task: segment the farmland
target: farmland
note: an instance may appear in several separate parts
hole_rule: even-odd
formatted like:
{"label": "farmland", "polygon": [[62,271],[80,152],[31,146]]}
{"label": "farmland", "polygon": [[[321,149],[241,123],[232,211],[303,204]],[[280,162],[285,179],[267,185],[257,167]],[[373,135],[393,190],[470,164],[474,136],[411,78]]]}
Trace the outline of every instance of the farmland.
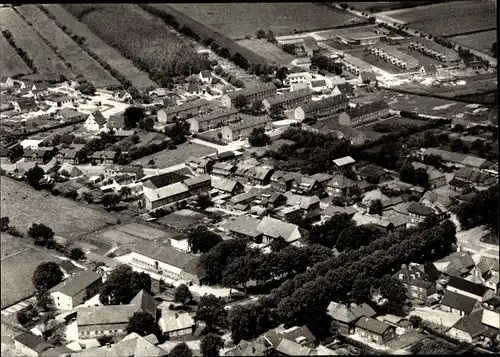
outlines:
{"label": "farmland", "polygon": [[360,11],[366,11],[375,12],[386,11],[406,7],[418,6],[427,3],[434,3],[438,1],[402,1],[380,2],[375,2],[345,2],[348,6]]}
{"label": "farmland", "polygon": [[274,45],[263,39],[245,39],[243,40],[237,41],[238,44],[250,50],[260,54],[266,58],[269,62],[282,66],[286,65],[296,58],[295,57],[285,52],[280,48]]}
{"label": "farmland", "polygon": [[190,144],[186,142],[180,145],[174,150],[164,150],[160,152],[144,157],[132,162],[135,163],[142,163],[145,167],[152,158],[154,160],[157,167],[160,168],[164,168],[179,164],[184,162],[191,156],[197,157],[201,157],[210,154],[215,153],[217,150],[213,148],[197,144],[194,143]]}
{"label": "farmland", "polygon": [[491,52],[492,44],[497,41],[497,33],[495,29],[491,31],[487,31],[471,34],[455,36],[448,38],[453,42],[458,44],[481,52],[489,55]]}
{"label": "farmland", "polygon": [[57,51],[71,66],[72,71],[76,74],[80,74],[97,87],[118,86],[121,84],[103,68],[91,57],[84,51],[50,19],[34,5],[24,5],[16,8],[17,10],[28,22],[32,24],[35,30],[57,49]]}
{"label": "farmland", "polygon": [[19,16],[12,8],[0,8],[0,26],[1,30],[9,30],[12,34],[17,46],[25,51],[29,58],[33,60],[33,64],[36,68],[39,76],[44,80],[59,79],[61,75],[69,77],[73,75],[66,66],[42,40],[38,36]]}
{"label": "farmland", "polygon": [[276,36],[288,35],[296,31],[303,32],[336,27],[357,21],[355,17],[328,7],[310,3],[225,3],[193,4],[180,4],[156,5],[161,8],[170,7],[190,17],[194,20],[220,32],[231,39],[235,40],[244,38],[248,35],[254,37],[257,29],[272,30]]}
{"label": "farmland", "polygon": [[72,33],[77,34],[85,38],[85,43],[91,51],[130,81],[133,86],[139,89],[144,89],[152,86],[156,88],[157,84],[149,78],[148,74],[138,69],[130,60],[125,58],[116,50],[107,44],[97,36],[84,24],[78,21],[74,16],[69,13],[58,4],[47,4],[42,6],[54,16],[59,24],[66,27]]}
{"label": "farmland", "polygon": [[42,191],[37,191],[23,183],[2,176],[0,181],[1,191],[1,206],[2,216],[8,216],[12,225],[22,231],[26,232],[33,223],[42,223],[47,225],[53,229],[56,235],[66,238],[72,239],[110,224],[116,223],[115,216],[100,209],[94,209],[65,198],[54,196],[49,193]]}
{"label": "farmland", "polygon": [[12,76],[18,74],[27,74],[32,73],[30,69],[14,50],[14,49],[7,41],[3,36],[0,36],[0,53],[2,54],[0,57],[0,74],[7,76]]}
{"label": "farmland", "polygon": [[438,36],[449,36],[468,33],[469,32],[483,30],[490,30],[496,28],[496,16],[495,2],[491,1],[456,1],[437,4],[402,10],[396,10],[385,13],[386,15],[409,24],[411,28]]}

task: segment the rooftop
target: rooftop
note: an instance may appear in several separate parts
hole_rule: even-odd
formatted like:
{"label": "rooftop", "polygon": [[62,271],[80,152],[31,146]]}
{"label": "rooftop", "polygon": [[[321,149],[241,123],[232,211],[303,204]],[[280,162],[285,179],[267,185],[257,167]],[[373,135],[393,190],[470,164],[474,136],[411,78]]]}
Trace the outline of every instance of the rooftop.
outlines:
{"label": "rooftop", "polygon": [[85,270],[76,273],[52,288],[49,292],[59,292],[65,295],[72,297],[76,296],[80,292],[95,282],[101,279],[102,281],[102,276],[90,270]]}
{"label": "rooftop", "polygon": [[391,326],[387,324],[372,318],[368,317],[362,317],[356,322],[355,326],[363,329],[377,334],[380,335],[384,334]]}
{"label": "rooftop", "polygon": [[180,269],[184,269],[192,259],[197,259],[196,256],[177,250],[168,245],[161,245],[148,241],[142,241],[138,243],[132,248],[132,252],[148,257],[157,261],[165,263],[173,266]]}

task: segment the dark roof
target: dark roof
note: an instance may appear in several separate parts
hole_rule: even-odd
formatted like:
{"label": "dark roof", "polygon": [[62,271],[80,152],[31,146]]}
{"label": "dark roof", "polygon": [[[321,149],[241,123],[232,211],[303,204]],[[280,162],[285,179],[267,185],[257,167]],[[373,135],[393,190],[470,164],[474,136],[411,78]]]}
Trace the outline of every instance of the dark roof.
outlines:
{"label": "dark roof", "polygon": [[385,333],[387,329],[391,328],[391,326],[387,324],[372,318],[368,317],[362,317],[356,322],[355,326],[371,332],[381,335]]}
{"label": "dark roof", "polygon": [[383,101],[379,101],[372,103],[360,106],[357,107],[352,109],[346,110],[346,114],[351,118],[356,118],[363,115],[370,113],[377,112],[389,108],[388,104],[385,101],[381,100]]}
{"label": "dark roof", "polygon": [[430,215],[433,213],[432,209],[421,204],[419,203],[413,202],[407,207],[408,212],[418,214],[416,215],[421,215],[426,216]]}
{"label": "dark roof", "polygon": [[169,173],[164,173],[156,176],[150,177],[144,180],[145,182],[149,181],[157,188],[161,188],[171,184],[179,182],[187,179],[189,177],[172,172],[167,172]]}
{"label": "dark roof", "polygon": [[194,256],[178,250],[166,245],[155,244],[155,243],[148,241],[140,241],[136,246],[132,248],[132,251],[150,258],[173,266],[182,269],[184,269],[187,265],[194,258]]}
{"label": "dark roof", "polygon": [[206,182],[211,182],[211,176],[208,174],[203,174],[203,175],[191,177],[192,178],[188,178],[183,181],[184,184],[189,187],[194,186],[201,183]]}
{"label": "dark roof", "polygon": [[354,88],[350,83],[346,82],[336,85],[336,87],[344,94],[352,94],[354,90]]}
{"label": "dark roof", "polygon": [[366,177],[379,178],[385,174],[386,174],[385,170],[382,168],[378,166],[374,165],[369,165],[364,167],[359,170],[359,174]]}
{"label": "dark roof", "polygon": [[460,311],[464,311],[466,313],[471,313],[474,307],[478,300],[447,290],[444,291],[443,297],[441,301],[441,305],[453,308]]}
{"label": "dark roof", "polygon": [[433,283],[429,281],[425,281],[421,279],[414,279],[411,285],[421,288],[427,289],[433,285]]}
{"label": "dark roof", "polygon": [[457,289],[463,291],[470,293],[477,296],[484,296],[484,295],[489,289],[481,284],[477,284],[459,277],[450,277],[448,284],[449,287],[452,287]]}
{"label": "dark roof", "polygon": [[168,115],[174,114],[200,107],[207,106],[211,103],[206,100],[202,99],[203,100],[196,100],[188,102],[183,104],[170,107],[164,109],[165,114]]}
{"label": "dark roof", "polygon": [[107,123],[105,122],[107,121],[106,119],[99,110],[95,111],[90,114],[94,117],[95,122],[100,126],[102,126]]}
{"label": "dark roof", "polygon": [[125,126],[125,121],[123,113],[122,114],[118,114],[110,116],[107,125],[108,128],[124,128]]}
{"label": "dark roof", "polygon": [[40,337],[30,332],[26,332],[19,335],[14,338],[14,340],[15,340],[27,347],[35,351],[39,354],[46,350],[51,348],[54,347],[52,344],[48,343]]}
{"label": "dark roof", "polygon": [[460,179],[453,178],[453,179],[449,181],[449,185],[452,186],[458,187],[461,188],[468,184],[467,183],[466,181],[458,180]]}
{"label": "dark roof", "polygon": [[249,96],[270,90],[276,90],[276,86],[272,83],[268,83],[258,87],[248,88],[227,93],[228,97],[232,99],[233,99],[241,95],[245,96]]}
{"label": "dark roof", "polygon": [[36,109],[37,107],[35,100],[32,98],[23,98],[18,100],[17,101],[17,102],[21,110],[29,110]]}
{"label": "dark roof", "polygon": [[452,328],[461,330],[469,334],[473,338],[483,334],[488,329],[481,323],[483,311],[478,311],[466,316],[462,317],[456,324],[452,326]]}
{"label": "dark roof", "polygon": [[336,174],[327,185],[327,186],[334,187],[339,189],[343,189],[356,186],[357,184],[356,182],[350,179],[343,175],[337,174]]}
{"label": "dark roof", "polygon": [[68,259],[69,260],[65,260],[62,264],[59,265],[61,269],[63,269],[67,274],[71,275],[71,274],[83,271],[83,269],[76,266]]}
{"label": "dark roof", "polygon": [[[393,276],[405,284],[412,284],[416,279],[420,278],[425,279],[426,277],[425,273],[418,268],[414,266],[405,265]],[[403,274],[403,279],[399,278],[400,274]]]}
{"label": "dark roof", "polygon": [[302,108],[306,114],[309,113],[326,108],[337,105],[343,103],[347,103],[348,101],[347,97],[343,95],[339,95],[327,98],[318,101],[314,101],[310,102],[304,106]]}
{"label": "dark roof", "polygon": [[130,304],[133,304],[139,306],[142,311],[150,313],[152,316],[156,316],[156,309],[158,305],[158,304],[154,298],[145,291],[141,290],[130,302]]}
{"label": "dark roof", "polygon": [[311,83],[311,87],[315,88],[318,87],[323,87],[327,86],[327,84],[325,80],[312,80]]}
{"label": "dark roof", "polygon": [[86,270],[77,273],[71,276],[67,279],[63,281],[49,290],[51,292],[59,292],[68,296],[72,297],[74,296],[92,284],[100,279],[102,280],[102,276],[90,270]]}
{"label": "dark roof", "polygon": [[298,90],[300,91],[289,92],[266,99],[270,106],[278,105],[282,103],[286,103],[288,101],[297,99],[302,98],[310,98],[313,94],[307,90]]}
{"label": "dark roof", "polygon": [[74,351],[65,346],[62,346],[58,347],[52,348],[40,354],[41,357],[51,357],[68,356],[74,353]]}
{"label": "dark roof", "polygon": [[360,305],[355,305],[351,306],[350,310],[357,318],[363,316],[368,317],[372,317],[376,315],[376,311],[368,304],[367,303],[363,303]]}
{"label": "dark roof", "polygon": [[314,336],[306,326],[303,326],[299,327],[293,327],[283,332],[283,337],[298,342],[295,340],[302,337],[306,338],[307,343],[312,343],[316,341],[316,339]]}

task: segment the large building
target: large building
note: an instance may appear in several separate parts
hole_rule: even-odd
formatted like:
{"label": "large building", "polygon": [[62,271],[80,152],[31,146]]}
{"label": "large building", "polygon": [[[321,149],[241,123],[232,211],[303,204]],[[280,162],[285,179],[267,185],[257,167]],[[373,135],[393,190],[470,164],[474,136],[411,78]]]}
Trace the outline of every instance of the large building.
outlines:
{"label": "large building", "polygon": [[368,32],[364,32],[362,33],[358,33],[351,35],[344,35],[344,34],[336,36],[337,41],[344,44],[351,45],[371,45],[376,43],[380,41],[380,39],[387,37],[383,34],[379,34]]}
{"label": "large building", "polygon": [[338,62],[342,63],[345,68],[350,72],[357,74],[358,74],[363,71],[372,69],[372,66],[365,62],[353,56],[346,54],[344,54],[338,58]]}
{"label": "large building", "polygon": [[284,110],[288,110],[297,108],[298,106],[306,103],[310,101],[312,97],[312,93],[306,89],[302,91],[290,92],[276,96],[271,98],[265,99],[263,101],[264,108],[267,110],[271,110],[271,108],[278,106],[282,106]]}
{"label": "large building", "polygon": [[260,118],[256,118],[248,116],[242,122],[229,125],[222,128],[222,140],[226,142],[231,142],[237,140],[247,138],[254,128],[262,128],[269,129],[272,125],[272,121],[269,117]]}
{"label": "large building", "polygon": [[399,51],[393,47],[383,44],[375,44],[369,48],[370,52],[375,55],[399,67],[407,70],[414,69],[419,67],[419,61],[415,58],[411,56]]}
{"label": "large building", "polygon": [[295,109],[294,114],[294,119],[300,121],[304,120],[306,118],[310,118],[331,115],[348,107],[348,99],[344,95],[340,95],[327,98],[317,101],[312,101]]}
{"label": "large building", "polygon": [[158,111],[157,116],[159,123],[173,123],[175,118],[182,118],[188,115],[199,115],[210,106],[210,102],[203,100],[194,100],[180,105],[167,108]]}
{"label": "large building", "polygon": [[237,97],[241,95],[245,97],[250,103],[256,100],[262,100],[266,98],[274,96],[277,94],[277,90],[276,86],[272,83],[268,83],[259,87],[251,88],[247,88],[224,94],[221,100],[223,105],[228,108],[231,108],[233,105],[233,100]]}
{"label": "large building", "polygon": [[389,115],[389,106],[384,100],[360,106],[347,110],[339,115],[339,125],[350,126],[365,123],[371,122],[387,116]]}
{"label": "large building", "polygon": [[238,120],[238,112],[235,108],[225,111],[215,111],[209,114],[199,116],[185,120],[190,124],[190,131],[195,133],[202,132],[225,125]]}
{"label": "large building", "polygon": [[58,310],[71,310],[97,294],[103,282],[102,280],[102,276],[92,271],[83,271],[71,276],[48,291],[54,300],[55,305]]}
{"label": "large building", "polygon": [[425,54],[429,56],[437,59],[443,62],[454,62],[460,60],[458,53],[451,49],[441,45],[431,40],[425,38],[419,37],[413,37],[410,43],[409,47]]}

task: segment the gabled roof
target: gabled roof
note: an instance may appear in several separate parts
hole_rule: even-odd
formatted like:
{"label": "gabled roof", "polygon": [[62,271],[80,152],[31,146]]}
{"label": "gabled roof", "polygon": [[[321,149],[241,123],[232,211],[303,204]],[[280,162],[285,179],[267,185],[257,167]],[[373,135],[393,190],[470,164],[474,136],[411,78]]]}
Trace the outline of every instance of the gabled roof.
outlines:
{"label": "gabled roof", "polygon": [[[397,273],[392,275],[403,283],[411,285],[416,279],[425,279],[427,278],[426,274],[417,267],[416,267],[412,265],[404,265]],[[404,275],[402,279],[400,279],[400,274]]]}
{"label": "gabled roof", "polygon": [[261,232],[265,235],[274,238],[283,237],[286,241],[290,241],[292,239],[291,234],[298,229],[297,225],[289,223],[267,216],[263,217],[256,229]]}
{"label": "gabled roof", "polygon": [[177,311],[173,313],[168,312],[160,319],[159,324],[161,328],[164,333],[178,331],[183,329],[192,328],[195,324],[192,318],[188,312]]}
{"label": "gabled roof", "polygon": [[248,88],[227,93],[228,97],[232,99],[233,99],[241,95],[245,96],[249,96],[253,95],[270,90],[276,90],[276,86],[272,83],[267,83],[263,85],[258,87]]}
{"label": "gabled roof", "polygon": [[488,330],[481,322],[483,311],[476,311],[467,316],[462,317],[457,323],[452,326],[452,328],[462,331],[468,334],[473,338],[481,335]]}
{"label": "gabled roof", "polygon": [[232,193],[238,185],[242,185],[237,181],[233,180],[224,178],[212,178],[212,187],[225,192]]}
{"label": "gabled roof", "polygon": [[154,298],[145,291],[141,290],[130,302],[131,305],[137,305],[142,311],[150,313],[152,316],[156,316],[156,309],[158,305],[158,304]]}
{"label": "gabled roof", "polygon": [[152,190],[145,191],[143,194],[149,201],[153,202],[181,194],[182,193],[189,192],[189,188],[182,182],[177,182],[166,186]]}
{"label": "gabled roof", "polygon": [[489,289],[483,285],[474,283],[466,280],[459,277],[455,277],[451,276],[448,282],[448,287],[452,287],[465,292],[478,296],[484,296],[484,295]]}
{"label": "gabled roof", "polygon": [[106,124],[107,120],[106,119],[99,110],[97,110],[91,113],[91,114],[93,117],[95,122],[101,127]]}
{"label": "gabled roof", "polygon": [[352,164],[356,162],[351,156],[347,156],[340,158],[333,160],[332,160],[335,165],[341,167],[345,165]]}
{"label": "gabled roof", "polygon": [[143,179],[144,182],[150,181],[156,188],[161,188],[177,182],[183,181],[183,180],[187,179],[187,176],[181,175],[174,172],[169,172]]}
{"label": "gabled roof", "polygon": [[354,92],[354,88],[350,83],[346,82],[345,83],[337,84],[336,87],[340,90],[342,94],[346,95],[347,94],[351,94]]}
{"label": "gabled roof", "polygon": [[209,70],[204,70],[200,72],[202,78],[211,78],[212,74],[213,73]]}
{"label": "gabled roof", "polygon": [[368,317],[362,317],[356,322],[355,326],[363,329],[377,334],[380,335],[384,334],[391,326],[387,324],[372,318]]}
{"label": "gabled roof", "polygon": [[363,115],[380,111],[389,108],[388,104],[384,101],[382,100],[376,102],[364,105],[358,106],[354,108],[346,110],[345,112],[351,119],[359,117]]}
{"label": "gabled roof", "polygon": [[262,234],[257,228],[260,222],[258,219],[249,216],[239,215],[230,225],[229,230],[236,233],[241,234],[252,237],[256,237]]}
{"label": "gabled roof", "polygon": [[95,282],[101,279],[102,281],[102,275],[96,273],[90,270],[86,270],[77,273],[71,276],[67,279],[63,281],[48,291],[51,292],[59,292],[68,296],[73,297],[86,288]]}
{"label": "gabled roof", "polygon": [[313,343],[317,340],[316,339],[309,329],[305,326],[295,326],[288,329],[283,332],[283,337],[290,340],[300,343],[298,340],[304,341],[306,343]]}
{"label": "gabled roof", "polygon": [[471,313],[475,305],[479,300],[447,290],[445,290],[441,301],[441,305],[453,308],[460,311],[464,311],[466,313]]}
{"label": "gabled roof", "polygon": [[173,266],[180,269],[184,269],[187,265],[195,256],[175,249],[168,245],[158,244],[148,241],[142,241],[138,243],[132,248],[132,252],[148,257],[157,261],[165,263]]}
{"label": "gabled roof", "polygon": [[350,309],[355,316],[358,317],[364,316],[367,317],[372,317],[376,315],[375,311],[370,305],[366,303],[362,303],[361,305],[352,304]]}
{"label": "gabled roof", "polygon": [[184,180],[183,183],[188,187],[189,187],[202,183],[211,181],[211,176],[208,174],[203,174],[203,175],[191,177]]}
{"label": "gabled roof", "polygon": [[188,84],[187,91],[189,93],[196,93],[200,91],[200,87],[198,83],[192,82]]}
{"label": "gabled roof", "polygon": [[355,315],[346,305],[334,302],[331,302],[328,307],[327,312],[333,319],[347,324],[351,323],[357,320],[358,316]]}
{"label": "gabled roof", "polygon": [[15,337],[14,340],[35,351],[39,354],[55,346],[51,345],[53,344],[48,343],[40,337],[30,332],[25,332]]}
{"label": "gabled roof", "polygon": [[120,114],[111,115],[107,123],[107,127],[110,128],[123,128],[125,127],[125,123],[124,114],[122,113]]}
{"label": "gabled roof", "polygon": [[211,103],[206,100],[202,99],[203,100],[196,100],[188,102],[183,104],[170,107],[166,108],[162,110],[166,115],[170,115],[178,113],[197,108],[210,105],[210,104]]}
{"label": "gabled roof", "polygon": [[322,99],[318,101],[312,101],[301,107],[303,110],[305,114],[311,113],[316,111],[338,105],[342,103],[347,103],[348,101],[347,97],[343,95],[338,95],[336,96],[331,97],[324,99]]}
{"label": "gabled roof", "polygon": [[341,189],[343,189],[353,187],[357,185],[357,183],[343,175],[337,174],[336,174],[327,185],[327,186],[336,188]]}
{"label": "gabled roof", "polygon": [[63,263],[58,266],[68,274],[71,275],[71,274],[83,271],[83,269],[78,267],[71,262],[72,261],[68,259],[63,262]]}
{"label": "gabled roof", "polygon": [[156,346],[141,336],[138,335],[133,338],[128,338],[114,344],[109,347],[102,347],[83,350],[74,355],[80,357],[138,357],[165,357],[169,354],[164,350]]}
{"label": "gabled roof", "polygon": [[432,209],[419,203],[413,202],[408,206],[408,211],[409,213],[413,213],[418,215],[427,216],[433,214],[433,213]]}
{"label": "gabled roof", "polygon": [[324,80],[311,80],[311,87],[313,88],[317,88],[326,87],[327,85],[326,81]]}
{"label": "gabled roof", "polygon": [[311,353],[311,349],[307,347],[305,347],[296,342],[283,338],[279,344],[275,349],[279,352],[287,356],[305,356],[310,354]]}
{"label": "gabled roof", "polygon": [[289,101],[304,98],[304,99],[312,97],[312,93],[307,90],[297,90],[299,91],[295,91],[289,92],[266,99],[265,100],[270,104],[268,105],[273,106],[288,102]]}
{"label": "gabled roof", "polygon": [[205,122],[209,122],[216,119],[223,117],[228,117],[226,116],[237,114],[238,112],[239,111],[234,108],[224,111],[219,110],[209,113],[211,114],[197,116],[192,119],[196,120],[199,123]]}

